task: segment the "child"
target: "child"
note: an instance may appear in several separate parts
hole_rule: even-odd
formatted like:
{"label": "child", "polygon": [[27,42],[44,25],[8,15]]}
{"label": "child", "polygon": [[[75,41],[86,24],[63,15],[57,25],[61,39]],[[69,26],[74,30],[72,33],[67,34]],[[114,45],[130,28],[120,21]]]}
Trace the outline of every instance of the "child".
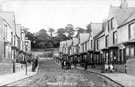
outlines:
{"label": "child", "polygon": [[107,72],[109,67],[107,63],[105,63],[105,72]]}
{"label": "child", "polygon": [[112,73],[114,70],[114,68],[112,64],[111,65],[110,63],[109,68]]}

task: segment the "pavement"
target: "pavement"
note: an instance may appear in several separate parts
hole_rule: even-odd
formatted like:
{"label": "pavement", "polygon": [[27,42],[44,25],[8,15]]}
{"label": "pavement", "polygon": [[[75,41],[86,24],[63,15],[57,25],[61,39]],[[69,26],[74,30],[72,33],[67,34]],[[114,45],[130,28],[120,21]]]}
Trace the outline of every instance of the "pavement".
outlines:
{"label": "pavement", "polygon": [[35,72],[32,72],[32,66],[29,66],[27,69],[27,75],[26,73],[26,69],[25,68],[17,72],[8,74],[0,75],[0,86],[3,86],[8,84],[11,83],[24,79],[32,76],[37,74],[38,68],[39,67],[37,67]]}
{"label": "pavement", "polygon": [[[97,68],[93,69],[95,68],[90,68],[88,67],[87,71],[89,71],[95,73],[100,74],[110,79],[124,87],[135,87],[135,76],[124,73],[101,73],[101,69],[95,69]],[[84,68],[80,67],[76,67],[79,69],[84,70]]]}
{"label": "pavement", "polygon": [[[97,68],[99,69],[95,68],[92,68],[88,67],[87,71],[94,72],[92,73],[97,73],[107,77],[112,80],[120,84],[124,87],[135,87],[135,76],[124,73],[101,73],[101,69]],[[0,75],[0,79],[1,77],[0,82],[0,86],[3,86],[13,82],[17,82],[16,81],[24,79],[32,76],[37,74],[38,69],[37,67],[36,72],[32,72],[32,70],[31,72],[32,66],[30,66],[29,65],[27,74],[26,76],[26,71],[25,67],[24,69],[19,71],[15,73],[9,74]],[[80,69],[84,70],[84,68],[77,66],[78,69]]]}

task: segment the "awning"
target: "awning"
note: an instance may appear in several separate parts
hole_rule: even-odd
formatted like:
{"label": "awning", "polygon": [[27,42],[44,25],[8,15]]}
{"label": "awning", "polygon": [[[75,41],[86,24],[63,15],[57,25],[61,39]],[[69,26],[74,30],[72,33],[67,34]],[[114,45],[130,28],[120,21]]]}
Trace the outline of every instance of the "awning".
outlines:
{"label": "awning", "polygon": [[88,50],[88,52],[93,52],[93,49],[89,49],[91,50]]}
{"label": "awning", "polygon": [[87,54],[89,52],[87,51],[83,51],[85,52],[81,52],[80,54]]}
{"label": "awning", "polygon": [[135,39],[131,40],[128,41],[123,43],[125,45],[135,45]]}
{"label": "awning", "polygon": [[15,45],[11,45],[12,50],[13,49],[17,49],[17,47]]}
{"label": "awning", "polygon": [[114,45],[107,48],[109,49],[117,49],[118,48],[118,44],[116,45]]}
{"label": "awning", "polygon": [[107,47],[100,50],[104,51],[108,51],[110,49]]}
{"label": "awning", "polygon": [[100,53],[99,49],[98,51],[93,52],[95,53]]}

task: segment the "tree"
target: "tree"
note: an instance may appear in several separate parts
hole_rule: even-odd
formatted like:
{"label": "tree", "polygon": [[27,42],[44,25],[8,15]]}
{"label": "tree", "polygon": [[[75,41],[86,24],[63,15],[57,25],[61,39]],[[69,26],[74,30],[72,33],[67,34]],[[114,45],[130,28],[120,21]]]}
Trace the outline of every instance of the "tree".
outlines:
{"label": "tree", "polygon": [[64,35],[65,31],[65,29],[63,28],[59,28],[57,31],[58,37],[60,35]]}
{"label": "tree", "polygon": [[39,30],[39,31],[36,35],[38,39],[40,39],[44,40],[48,38],[49,38],[49,36],[46,31],[45,29],[43,29]]}
{"label": "tree", "polygon": [[91,23],[87,25],[86,28],[86,32],[89,33],[91,32]]}
{"label": "tree", "polygon": [[36,43],[37,41],[37,37],[33,35],[35,34],[33,33],[28,32],[30,31],[26,31],[26,37],[28,37],[28,38],[31,42],[31,46],[32,48],[36,48],[37,47]]}
{"label": "tree", "polygon": [[66,28],[65,26],[65,31],[70,35],[67,37],[72,37],[74,33],[74,28],[72,24],[67,24]]}
{"label": "tree", "polygon": [[52,37],[52,34],[55,30],[53,28],[49,28],[48,32],[52,33],[51,34]]}
{"label": "tree", "polygon": [[76,29],[78,33],[84,33],[85,31],[86,30],[80,27],[77,27]]}

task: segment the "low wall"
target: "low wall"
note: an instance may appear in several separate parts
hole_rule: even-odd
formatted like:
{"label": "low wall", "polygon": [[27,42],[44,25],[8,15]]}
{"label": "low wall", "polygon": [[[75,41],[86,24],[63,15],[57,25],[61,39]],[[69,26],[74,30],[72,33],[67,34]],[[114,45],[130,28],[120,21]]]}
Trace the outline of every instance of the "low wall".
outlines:
{"label": "low wall", "polygon": [[12,73],[13,71],[13,65],[10,63],[0,63],[0,75],[5,74]]}
{"label": "low wall", "polygon": [[126,65],[126,67],[127,73],[135,76],[135,58],[131,58],[133,59],[128,59]]}
{"label": "low wall", "polygon": [[[5,58],[1,59],[0,60],[1,60],[0,65],[0,75],[6,74],[13,73],[13,63],[12,59],[7,59],[9,58],[5,59],[7,58],[3,59]],[[15,72],[17,72],[23,69],[25,69],[25,65],[24,64],[16,63],[15,64]],[[30,66],[30,64],[27,65]]]}
{"label": "low wall", "polygon": [[126,69],[125,64],[114,64],[114,69],[118,72],[123,73],[127,72],[125,71]]}

